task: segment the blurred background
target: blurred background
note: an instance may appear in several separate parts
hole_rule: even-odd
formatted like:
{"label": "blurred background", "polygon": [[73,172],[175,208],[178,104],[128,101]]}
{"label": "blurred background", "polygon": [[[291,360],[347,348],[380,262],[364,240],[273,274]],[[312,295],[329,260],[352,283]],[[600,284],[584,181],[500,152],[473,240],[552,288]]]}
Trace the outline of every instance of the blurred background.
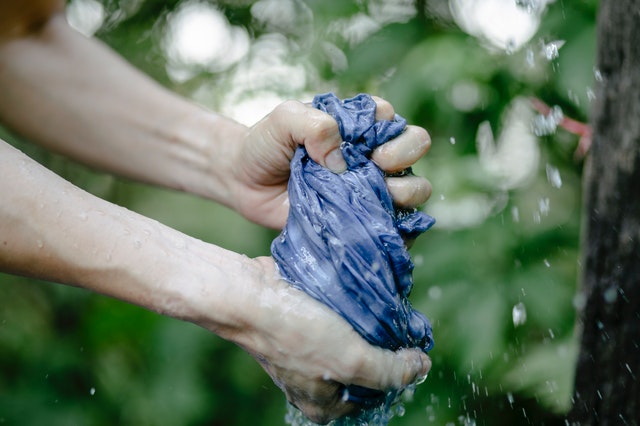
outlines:
{"label": "blurred background", "polygon": [[[431,180],[434,193],[424,209],[438,220],[436,226],[418,239],[411,251],[416,266],[412,304],[431,319],[434,329],[433,369],[426,382],[404,400],[404,414],[393,419],[391,425],[565,425],[564,416],[570,405],[577,344],[575,316],[584,301],[576,294],[580,264],[579,246],[582,154],[590,107],[600,72],[594,68],[596,0],[276,0],[242,1],[70,0],[66,18],[79,32],[101,39],[137,67],[167,87],[211,109],[251,125],[285,99],[310,100],[314,94],[330,91],[347,98],[364,91],[387,98],[409,122],[429,129],[433,142],[431,151],[413,170]],[[285,397],[245,352],[195,326],[166,318],[127,304],[77,289],[0,274],[0,425],[284,425]],[[33,146],[0,127],[0,136],[84,189],[202,239],[251,256],[266,255],[275,232],[253,225],[227,209],[190,196],[141,185],[92,171]]]}

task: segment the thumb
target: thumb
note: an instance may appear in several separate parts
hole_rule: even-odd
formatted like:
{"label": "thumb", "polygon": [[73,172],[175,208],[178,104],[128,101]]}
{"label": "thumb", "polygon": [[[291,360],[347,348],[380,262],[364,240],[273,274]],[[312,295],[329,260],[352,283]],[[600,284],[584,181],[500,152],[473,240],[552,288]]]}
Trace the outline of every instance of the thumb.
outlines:
{"label": "thumb", "polygon": [[274,109],[273,118],[280,128],[286,128],[293,140],[299,145],[304,145],[309,155],[312,160],[336,173],[342,173],[347,169],[347,165],[342,155],[340,148],[342,140],[337,123],[333,117],[326,113],[297,101],[287,101]]}

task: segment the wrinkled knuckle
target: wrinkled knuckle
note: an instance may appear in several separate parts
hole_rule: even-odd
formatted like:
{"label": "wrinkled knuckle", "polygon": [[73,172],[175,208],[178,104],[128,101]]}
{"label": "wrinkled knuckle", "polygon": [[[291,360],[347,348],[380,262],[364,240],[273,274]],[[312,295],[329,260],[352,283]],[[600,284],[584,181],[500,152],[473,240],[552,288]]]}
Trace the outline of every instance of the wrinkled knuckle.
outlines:
{"label": "wrinkled knuckle", "polygon": [[338,124],[335,119],[329,115],[324,113],[316,114],[311,120],[307,120],[306,125],[306,133],[310,138],[321,141],[328,139],[336,139],[339,135],[339,129]]}

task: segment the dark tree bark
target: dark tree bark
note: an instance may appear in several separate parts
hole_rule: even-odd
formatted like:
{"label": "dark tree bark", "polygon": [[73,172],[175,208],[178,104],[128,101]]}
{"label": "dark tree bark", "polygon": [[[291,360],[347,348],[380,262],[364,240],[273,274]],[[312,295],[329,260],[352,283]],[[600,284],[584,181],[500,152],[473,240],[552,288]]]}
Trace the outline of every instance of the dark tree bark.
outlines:
{"label": "dark tree bark", "polygon": [[581,318],[583,335],[576,373],[574,403],[570,418],[571,424],[590,425],[637,425],[640,421],[640,71],[640,0],[602,0],[598,20],[598,70],[602,76],[594,106],[592,121],[594,128],[593,143],[585,169],[584,186],[583,291],[587,302]]}

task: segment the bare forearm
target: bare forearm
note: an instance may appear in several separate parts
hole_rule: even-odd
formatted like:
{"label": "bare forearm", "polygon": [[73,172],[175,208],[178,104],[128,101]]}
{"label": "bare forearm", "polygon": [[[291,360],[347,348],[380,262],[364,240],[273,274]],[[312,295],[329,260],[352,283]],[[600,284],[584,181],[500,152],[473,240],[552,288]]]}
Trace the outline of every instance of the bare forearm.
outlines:
{"label": "bare forearm", "polygon": [[245,320],[236,315],[243,310],[227,308],[242,305],[246,290],[241,286],[257,281],[259,265],[253,260],[189,237],[150,219],[92,196],[60,178],[0,140],[0,192],[2,196],[0,207],[0,270],[77,286],[130,302],[157,312],[199,323],[226,337]]}
{"label": "bare forearm", "polygon": [[129,65],[99,41],[88,39],[69,28],[61,14],[53,17],[38,31],[0,43],[0,119],[18,132],[38,143],[92,166],[133,179],[194,193],[229,205],[230,191],[226,178],[228,166],[247,130],[245,126],[202,109],[165,89]]}

